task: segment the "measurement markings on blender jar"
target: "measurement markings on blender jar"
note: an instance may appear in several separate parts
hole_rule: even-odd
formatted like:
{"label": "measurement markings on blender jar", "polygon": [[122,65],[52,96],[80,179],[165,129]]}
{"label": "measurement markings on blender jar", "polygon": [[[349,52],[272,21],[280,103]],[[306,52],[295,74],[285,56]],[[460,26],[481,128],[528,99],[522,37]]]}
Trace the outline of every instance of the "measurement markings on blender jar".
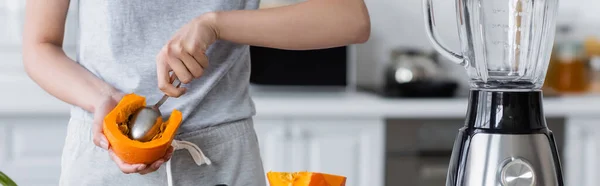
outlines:
{"label": "measurement markings on blender jar", "polygon": [[[508,24],[491,24],[491,28],[495,29],[500,28],[504,29],[508,29],[509,25],[508,27]],[[504,30],[507,31],[509,30]]]}
{"label": "measurement markings on blender jar", "polygon": [[[497,30],[501,29],[504,33],[508,33],[509,31],[509,25],[507,24],[491,24],[491,28],[495,30]],[[520,27],[518,29],[520,32]]]}
{"label": "measurement markings on blender jar", "polygon": [[[489,28],[495,32],[497,32],[501,31],[502,34],[507,34],[511,32],[512,32],[512,34],[521,32],[521,27],[517,25],[510,25],[504,22],[500,23],[491,23],[489,24]],[[503,49],[504,50],[516,50],[520,49],[520,45],[521,44],[508,42],[506,38],[502,40],[495,40],[491,41],[491,44],[498,47]],[[507,16],[511,14],[515,14],[515,17],[520,17],[526,14],[528,12],[526,11],[519,11],[517,12],[509,11],[505,9],[492,9],[492,14],[498,14]]]}
{"label": "measurement markings on blender jar", "polygon": [[512,49],[519,49],[520,47],[520,45],[516,44],[511,45],[508,41],[502,40],[496,40],[491,42],[493,45],[498,46],[502,48],[507,50]]}
{"label": "measurement markings on blender jar", "polygon": [[496,14],[499,13],[505,13],[508,11],[504,9],[492,9],[492,13]]}

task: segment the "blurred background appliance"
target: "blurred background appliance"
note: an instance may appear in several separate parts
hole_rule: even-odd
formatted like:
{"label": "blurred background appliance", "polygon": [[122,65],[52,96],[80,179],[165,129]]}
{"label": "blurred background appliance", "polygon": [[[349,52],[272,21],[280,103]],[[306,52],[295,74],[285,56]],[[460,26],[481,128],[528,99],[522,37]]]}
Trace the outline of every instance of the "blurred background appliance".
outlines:
{"label": "blurred background appliance", "polygon": [[313,50],[286,50],[262,47],[251,46],[250,50],[251,56],[251,73],[250,82],[255,85],[278,86],[316,86],[339,87],[344,87],[348,85],[348,53],[349,47],[345,46],[341,47],[327,49]]}
{"label": "blurred background appliance", "polygon": [[449,98],[455,96],[459,87],[459,82],[455,79],[448,76],[448,69],[439,62],[438,52],[430,50],[425,50],[412,47],[397,47],[392,49],[384,68],[377,73],[383,81],[381,84],[369,85],[361,84],[357,85],[359,89],[375,93],[386,98]]}
{"label": "blurred background appliance", "polygon": [[385,78],[382,94],[387,97],[410,97],[415,98],[424,97],[428,98],[435,97],[453,97],[458,87],[458,83],[448,79],[445,75],[444,69],[438,64],[438,56],[436,52],[428,52],[412,48],[397,48],[392,50],[389,63],[384,74]]}
{"label": "blurred background appliance", "polygon": [[[353,46],[344,46],[326,49],[304,50],[287,50],[255,46],[250,46],[251,64],[251,70],[250,81],[253,89],[268,90],[291,90],[295,91],[312,90],[321,90],[332,91],[354,89],[355,75],[354,70],[354,56],[355,54]],[[289,5],[301,2],[304,0],[262,0],[259,7],[262,9]]]}

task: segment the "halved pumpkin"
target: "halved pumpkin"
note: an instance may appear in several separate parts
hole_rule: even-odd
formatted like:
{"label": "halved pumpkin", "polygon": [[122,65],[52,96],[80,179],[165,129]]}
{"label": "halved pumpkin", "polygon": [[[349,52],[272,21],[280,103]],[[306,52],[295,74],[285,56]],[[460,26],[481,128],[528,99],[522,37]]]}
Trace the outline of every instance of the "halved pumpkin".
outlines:
{"label": "halved pumpkin", "polygon": [[337,175],[315,172],[309,172],[305,171],[299,172],[271,172],[271,171],[267,173],[267,176],[270,186],[345,186],[346,181],[346,177]]}
{"label": "halved pumpkin", "polygon": [[146,142],[142,142],[130,139],[127,135],[128,130],[126,124],[130,116],[137,110],[146,106],[145,98],[135,94],[128,94],[123,97],[115,108],[105,117],[104,121],[103,130],[106,137],[110,144],[110,148],[113,150],[115,154],[125,162],[131,164],[136,164],[140,163],[149,164],[163,157],[170,146],[176,132],[182,121],[182,113],[177,110],[173,110],[168,120],[163,123],[160,117],[162,123],[161,132],[150,141]]}

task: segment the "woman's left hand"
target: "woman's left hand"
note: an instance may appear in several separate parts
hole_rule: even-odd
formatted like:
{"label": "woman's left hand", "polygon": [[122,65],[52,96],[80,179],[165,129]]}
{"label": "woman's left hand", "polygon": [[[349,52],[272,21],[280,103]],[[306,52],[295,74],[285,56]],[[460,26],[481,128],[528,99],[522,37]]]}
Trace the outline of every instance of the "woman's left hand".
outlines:
{"label": "woman's left hand", "polygon": [[200,77],[209,64],[206,54],[208,47],[216,41],[218,37],[218,33],[214,25],[214,14],[208,13],[197,18],[188,23],[178,30],[174,35],[161,50],[157,56],[157,62],[156,60],[158,83],[159,89],[167,95],[173,97],[178,97],[185,93],[185,88],[177,88],[171,84],[170,71],[174,72],[175,76],[183,83],[189,83],[194,79]]}

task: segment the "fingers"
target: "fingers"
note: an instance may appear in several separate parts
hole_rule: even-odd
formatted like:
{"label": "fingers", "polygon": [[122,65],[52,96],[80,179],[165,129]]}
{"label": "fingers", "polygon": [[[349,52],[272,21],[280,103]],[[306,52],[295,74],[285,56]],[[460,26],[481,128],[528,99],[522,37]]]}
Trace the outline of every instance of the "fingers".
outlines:
{"label": "fingers", "polygon": [[110,158],[114,161],[122,172],[126,174],[134,173],[139,172],[147,168],[145,164],[128,164],[122,161],[112,150],[109,150],[109,154]]}
{"label": "fingers", "polygon": [[172,146],[167,150],[167,152],[163,158],[165,161],[169,161],[172,156],[172,155],[174,151],[174,150]]}
{"label": "fingers", "polygon": [[170,83],[168,83],[169,76],[168,72],[173,71],[174,73],[181,82],[185,84],[190,83],[193,79],[198,78],[202,75],[209,64],[208,59],[204,52],[206,51],[191,43],[195,41],[185,41],[175,38],[175,40],[170,41],[160,52],[157,58],[157,67],[158,83],[160,90],[169,96],[174,97],[178,97],[185,93],[183,88],[177,88]]}
{"label": "fingers", "polygon": [[95,145],[102,148],[106,150],[109,148],[107,139],[106,138],[103,133],[103,131],[101,121],[96,121],[102,119],[97,119],[95,118],[94,120],[92,132],[93,132],[93,141]]}
{"label": "fingers", "polygon": [[170,56],[167,58],[167,62],[169,66],[182,83],[189,83],[194,78],[190,71],[186,67],[184,62],[180,59],[180,56],[174,57],[176,56]]}
{"label": "fingers", "polygon": [[161,165],[165,163],[165,160],[161,159],[159,160],[158,160],[152,164],[147,168],[140,171],[138,172],[142,175],[144,175],[155,171],[159,169]]}
{"label": "fingers", "polygon": [[184,93],[186,89],[182,87],[178,88],[177,88],[172,84],[171,83],[171,78],[172,78],[169,73],[170,68],[169,65],[165,59],[166,55],[161,52],[161,53],[157,59],[157,69],[158,85],[159,89],[167,95],[171,97],[178,97],[182,95]]}
{"label": "fingers", "polygon": [[203,69],[204,69],[208,68],[209,64],[209,62],[204,50],[201,50],[196,48],[192,48],[188,50],[189,54],[191,54],[193,58],[194,58],[196,62],[200,64]]}
{"label": "fingers", "polygon": [[92,130],[93,136],[93,141],[95,145],[107,150],[109,148],[109,144],[108,141],[103,133],[103,122],[104,116],[106,116],[112,107],[110,107],[110,101],[106,100],[99,106],[99,107],[95,109],[94,113],[94,117]]}
{"label": "fingers", "polygon": [[[180,56],[179,57],[180,61],[182,61],[187,68],[188,71],[192,74],[192,78],[197,78],[201,76],[204,71],[204,70],[200,63],[199,63],[190,55],[186,52]],[[182,83],[189,83],[184,80],[180,79]],[[187,81],[191,81],[191,78],[190,80]]]}
{"label": "fingers", "polygon": [[144,175],[153,172],[157,170],[166,162],[172,157],[172,154],[174,150],[173,147],[169,147],[169,148],[163,157],[155,162],[148,166],[144,164],[130,164],[126,163],[119,158],[114,152],[112,149],[108,149],[109,155],[109,156],[117,165],[122,172],[126,174],[137,173]]}
{"label": "fingers", "polygon": [[176,74],[182,83],[190,83],[193,79],[201,76],[204,71],[204,69],[208,67],[208,60],[206,56],[202,50],[199,50],[195,47],[189,48],[191,47],[183,48],[182,44],[177,43],[168,46],[167,53],[169,56],[168,63],[173,70]]}
{"label": "fingers", "polygon": [[155,171],[159,169],[160,167],[161,166],[171,158],[173,152],[173,148],[171,146],[167,151],[167,153],[160,159],[155,162],[145,169],[140,171],[139,173],[142,175],[144,175]]}
{"label": "fingers", "polygon": [[170,44],[166,50],[168,57],[167,61],[169,65],[174,72],[182,83],[190,83],[193,79],[201,76],[204,70],[202,65],[200,62],[196,61],[195,56],[189,55],[193,49],[183,47],[183,43],[179,42],[175,42]]}

